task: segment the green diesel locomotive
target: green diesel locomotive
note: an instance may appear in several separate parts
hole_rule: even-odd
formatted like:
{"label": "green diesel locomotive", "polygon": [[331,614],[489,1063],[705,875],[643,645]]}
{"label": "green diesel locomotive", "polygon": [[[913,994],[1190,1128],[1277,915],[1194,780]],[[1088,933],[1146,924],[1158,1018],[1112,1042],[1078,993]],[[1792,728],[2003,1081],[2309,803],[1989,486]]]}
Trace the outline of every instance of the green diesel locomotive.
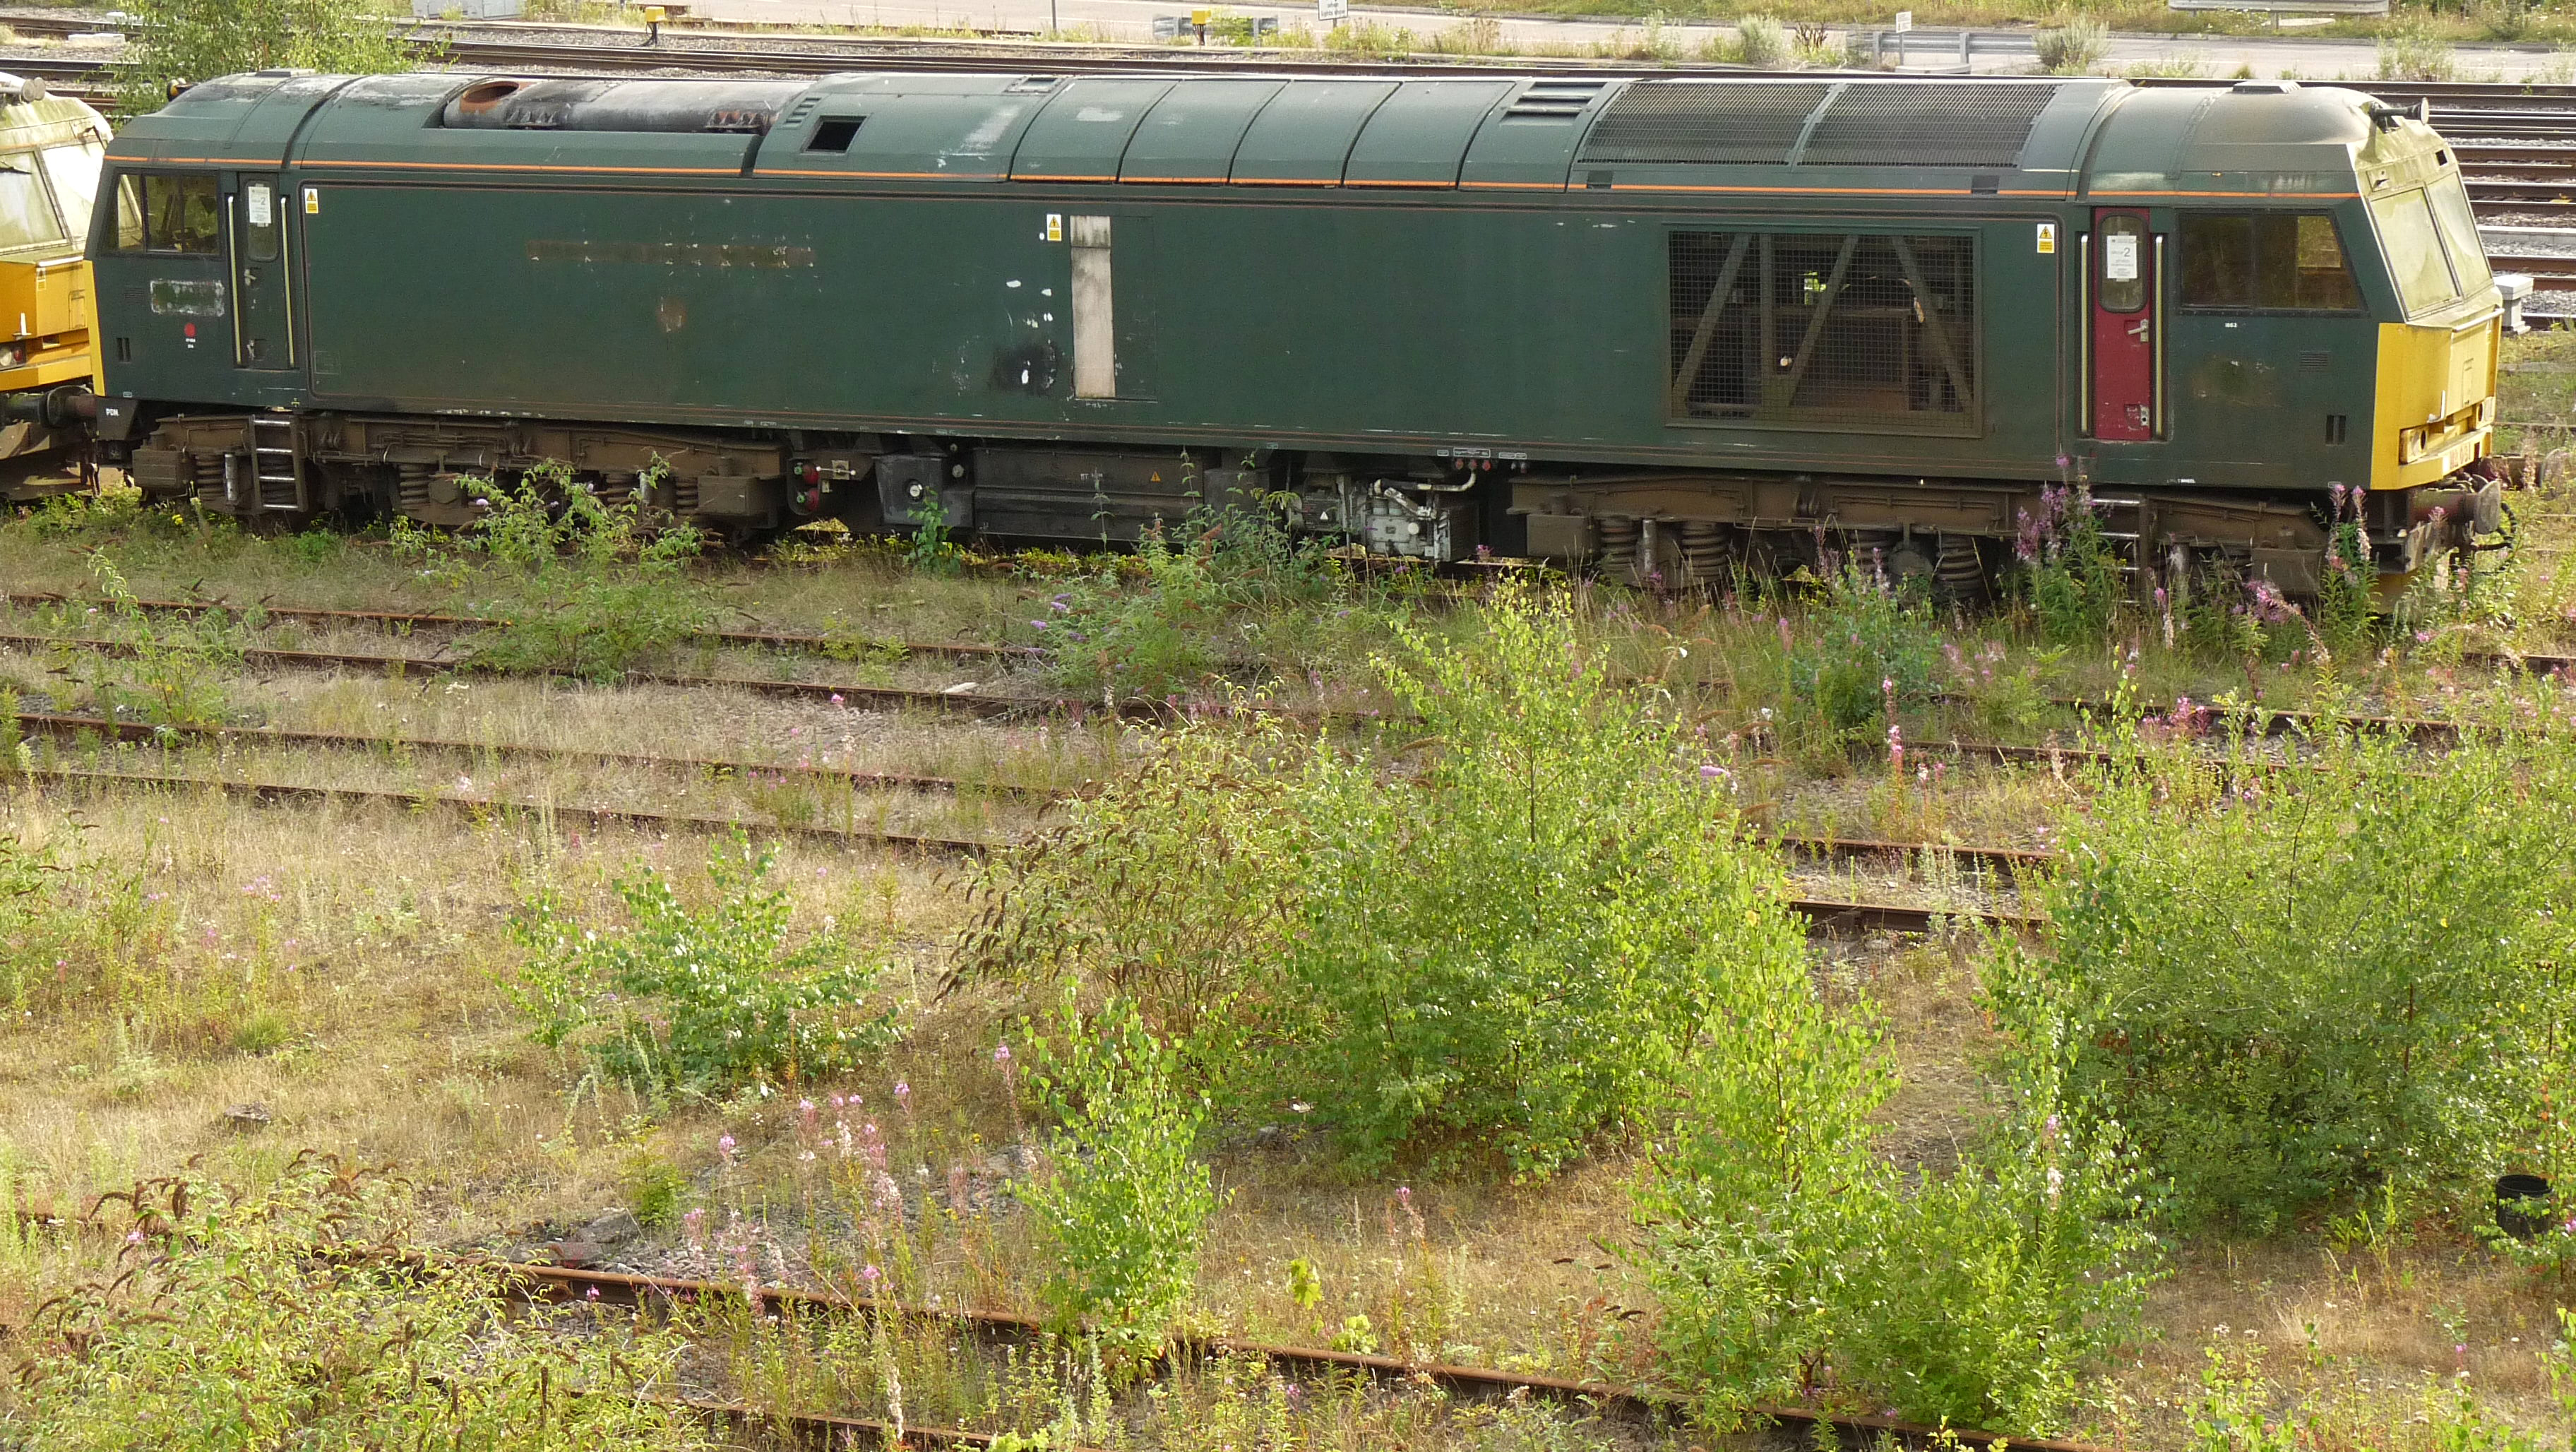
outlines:
{"label": "green diesel locomotive", "polygon": [[2452,155],[2420,118],[2347,90],[2282,82],[2146,89],[2103,79],[1712,78],[846,74],[804,82],[258,74],[202,84],[117,137],[93,237],[104,383],[99,428],[144,490],[246,518],[389,512],[452,525],[473,517],[472,479],[558,460],[589,486],[747,536],[820,516],[1078,542],[1127,542],[1207,498],[1257,497],[1298,531],[1401,556],[1539,555],[1675,583],[1711,579],[1740,556],[1865,541],[1896,569],[1968,590],[2001,563],[2044,490],[2080,482],[2150,570],[2221,568],[2313,591],[2340,501],[2355,499],[2383,582],[2497,525],[2488,456],[2501,311]]}

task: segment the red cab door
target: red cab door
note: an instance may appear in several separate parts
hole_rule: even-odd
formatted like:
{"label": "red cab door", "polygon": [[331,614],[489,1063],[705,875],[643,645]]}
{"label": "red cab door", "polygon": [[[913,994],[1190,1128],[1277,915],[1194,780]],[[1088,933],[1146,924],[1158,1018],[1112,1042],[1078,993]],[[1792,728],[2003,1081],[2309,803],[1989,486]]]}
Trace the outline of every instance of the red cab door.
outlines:
{"label": "red cab door", "polygon": [[2154,438],[2159,427],[2157,389],[2160,358],[2159,254],[2144,211],[2104,209],[2095,212],[2092,254],[2091,362],[2092,434],[2100,440],[2143,441]]}

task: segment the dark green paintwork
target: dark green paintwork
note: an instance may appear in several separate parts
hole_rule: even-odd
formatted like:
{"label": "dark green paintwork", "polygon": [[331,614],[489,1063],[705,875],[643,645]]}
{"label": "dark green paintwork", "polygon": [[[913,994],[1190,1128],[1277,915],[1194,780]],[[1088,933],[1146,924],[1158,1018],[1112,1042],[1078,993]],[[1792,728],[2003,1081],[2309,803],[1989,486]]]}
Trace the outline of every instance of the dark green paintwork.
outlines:
{"label": "dark green paintwork", "polygon": [[[144,305],[148,279],[224,276],[220,261],[97,253],[104,333],[134,350],[105,364],[108,390],[164,403],[526,415],[648,422],[1424,453],[1489,451],[1560,460],[2033,480],[2087,457],[2099,482],[2279,489],[2365,476],[2376,322],[2399,315],[2359,203],[2286,194],[2353,192],[2361,97],[2324,88],[2277,96],[2058,82],[2015,169],[1576,164],[1577,141],[1623,81],[1557,118],[1509,115],[1531,81],[1088,78],[1035,90],[1014,76],[843,76],[817,81],[767,136],[439,129],[431,120],[470,77],[240,78],[200,88],[118,139],[122,164],[279,170],[290,207],[301,369],[254,374]],[[1667,233],[1744,228],[1974,233],[1980,246],[1979,427],[1967,437],[1667,421]],[[2163,232],[2182,206],[2329,208],[2342,224],[2370,317],[2169,314],[2169,439],[2103,447],[2076,436],[2075,236],[2098,204],[2144,206]],[[1120,397],[1071,398],[1068,249],[1046,222],[1078,214],[1113,217]],[[1242,184],[1072,183],[999,177],[1214,175],[1227,166]],[[813,128],[834,117],[865,117],[845,155],[806,151]],[[782,263],[739,266],[656,249],[671,243],[741,248]],[[2325,413],[2350,415],[2349,444],[2327,448]],[[2058,225],[2058,254],[2037,254],[2039,223]]]}

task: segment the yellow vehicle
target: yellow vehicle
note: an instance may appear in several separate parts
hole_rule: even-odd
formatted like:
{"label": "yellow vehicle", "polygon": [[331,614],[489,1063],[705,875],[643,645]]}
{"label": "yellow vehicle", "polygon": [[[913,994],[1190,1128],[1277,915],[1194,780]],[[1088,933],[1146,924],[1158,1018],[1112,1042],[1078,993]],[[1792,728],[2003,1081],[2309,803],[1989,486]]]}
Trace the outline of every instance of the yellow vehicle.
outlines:
{"label": "yellow vehicle", "polygon": [[0,501],[23,501],[80,487],[81,462],[64,452],[83,438],[77,419],[95,376],[95,302],[85,246],[110,128],[102,114],[77,99],[49,94],[42,83],[0,73],[0,394],[9,398],[5,422],[0,422]]}

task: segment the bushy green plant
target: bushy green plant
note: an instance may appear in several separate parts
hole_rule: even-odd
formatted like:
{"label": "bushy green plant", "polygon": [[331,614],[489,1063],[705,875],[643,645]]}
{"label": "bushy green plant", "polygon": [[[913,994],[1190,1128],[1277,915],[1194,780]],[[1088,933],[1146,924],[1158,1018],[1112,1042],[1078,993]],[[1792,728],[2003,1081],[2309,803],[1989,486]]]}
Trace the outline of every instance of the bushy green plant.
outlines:
{"label": "bushy green plant", "polygon": [[690,524],[666,522],[649,527],[640,501],[609,505],[562,466],[549,463],[512,480],[476,481],[472,487],[487,508],[450,542],[411,530],[397,538],[434,575],[460,585],[479,582],[492,592],[474,608],[503,622],[467,638],[468,660],[476,669],[499,671],[562,671],[604,682],[615,680],[707,627],[714,613],[706,590],[689,579],[684,566],[704,549],[704,535]]}
{"label": "bushy green plant", "polygon": [[82,1452],[150,1447],[196,1452],[262,1447],[492,1448],[515,1452],[708,1447],[685,1414],[645,1397],[672,1395],[678,1340],[605,1321],[575,1337],[523,1326],[501,1313],[506,1289],[499,1273],[465,1263],[425,1265],[398,1260],[398,1200],[381,1181],[302,1157],[265,1191],[190,1180],[139,1187],[136,1224],[112,1283],[82,1287],[51,1304],[13,1340],[21,1383],[0,1424],[12,1444]]}
{"label": "bushy green plant", "polygon": [[1810,633],[1798,633],[1789,648],[1786,669],[1793,714],[1811,713],[1821,719],[1834,749],[1846,748],[1859,732],[1898,705],[1919,700],[1932,691],[1939,653],[1937,629],[1921,592],[1903,590],[1889,580],[1880,561],[1854,554],[1839,559],[1807,616]]}
{"label": "bushy green plant", "polygon": [[1907,1418],[2036,1434],[2064,1428],[2083,1377],[2134,1331],[2156,1251],[2138,1225],[2133,1173],[2117,1154],[2118,1127],[2093,1120],[2065,1097],[2066,1017],[2053,1000],[2025,988],[1999,989],[1987,1004],[2008,1033],[1997,1067],[2000,1115],[1955,1171],[1911,1184],[1877,1152],[1875,1115],[1897,1084],[1880,1023],[1866,1011],[1825,1003],[1791,954],[1736,972],[1679,1083],[1680,1102],[1637,1195],[1649,1235],[1643,1263],[1664,1309],[1657,1335],[1670,1376],[1698,1395],[1705,1415],[1724,1423],[1758,1400],[1813,1399],[1866,1408],[1894,1407]]}
{"label": "bushy green plant", "polygon": [[1758,69],[1780,69],[1789,57],[1789,39],[1787,30],[1781,21],[1768,15],[1753,14],[1743,16],[1736,21],[1738,59],[1746,66]]}
{"label": "bushy green plant", "polygon": [[2380,80],[2449,81],[2457,78],[2457,54],[2435,24],[2420,18],[2395,21],[2383,31],[2378,43],[2377,66]]}
{"label": "bushy green plant", "polygon": [[1154,693],[1194,683],[1231,665],[1252,643],[1257,613],[1284,602],[1319,599],[1333,588],[1334,577],[1321,559],[1293,545],[1278,524],[1235,503],[1196,508],[1173,535],[1150,529],[1130,561],[1110,563],[1056,595],[1039,627],[1059,682],[1077,689],[1111,688],[1124,693]]}
{"label": "bushy green plant", "polygon": [[530,954],[509,985],[514,1003],[533,1020],[532,1035],[547,1046],[573,1044],[616,1079],[648,1087],[707,1093],[751,1082],[810,1080],[848,1070],[896,1037],[896,1012],[865,1007],[883,965],[859,960],[848,945],[829,933],[791,943],[791,902],[785,892],[762,887],[774,856],[740,837],[710,850],[706,866],[713,902],[692,910],[659,872],[647,866],[612,882],[631,925],[602,931],[577,924],[556,889],[544,886],[524,900],[513,922],[513,937]]}
{"label": "bushy green plant", "polygon": [[199,81],[270,68],[299,67],[328,73],[357,74],[397,72],[412,69],[414,54],[368,0],[135,0],[126,7],[132,29],[129,81],[121,93],[121,105],[130,115],[154,111],[167,101],[167,87],[174,81]]}
{"label": "bushy green plant", "polygon": [[1407,655],[1380,663],[1393,697],[1419,716],[1416,771],[1391,783],[1372,762],[1319,752],[1296,793],[1298,914],[1279,964],[1298,997],[1295,1077],[1279,1087],[1316,1105],[1359,1164],[1382,1164],[1402,1146],[1500,1155],[1517,1174],[1544,1175],[1643,1106],[1696,1033],[1716,984],[1748,958],[1800,950],[1771,858],[1738,842],[1735,803],[1705,743],[1677,704],[1616,684],[1563,605],[1504,598],[1488,610],[1483,635],[1451,649],[1406,632]]}
{"label": "bushy green plant", "polygon": [[2041,68],[2050,74],[2079,75],[2088,73],[2102,62],[2108,51],[2108,28],[2098,20],[2078,14],[2064,17],[2036,33],[2035,46]]}
{"label": "bushy green plant", "polygon": [[1052,1260],[1041,1295],[1063,1329],[1099,1337],[1105,1351],[1128,1368],[1140,1368],[1162,1345],[1172,1321],[1195,1288],[1206,1227],[1218,1207],[1207,1166],[1192,1153],[1206,1116],[1203,1103],[1180,1086],[1177,1055],[1147,1027],[1134,1005],[1116,997],[1086,1015],[1069,985],[1041,1045],[1031,1090],[1057,1120],[1044,1173],[1022,1193]]}
{"label": "bushy green plant", "polygon": [[2039,893],[2049,918],[2047,972],[2083,1010],[2073,1075],[2079,1091],[2107,1104],[2192,1217],[2231,1216],[2262,1226],[2317,1203],[2348,1200],[2382,1185],[2467,1187],[2483,1180],[2511,1146],[2527,1142],[2552,1058],[2548,1036],[2576,1005],[2564,980],[2576,835],[2576,754],[2562,726],[2544,722],[2509,735],[2474,729],[2434,763],[2384,735],[2340,733],[2307,743],[2316,771],[2279,774],[2245,763],[2220,771],[2178,749],[2132,751],[2095,776],[2083,807],[2062,819],[2066,864]]}
{"label": "bushy green plant", "polygon": [[994,896],[965,945],[965,971],[1088,981],[1132,995],[1223,1106],[1250,1111],[1303,1101],[1358,1166],[1383,1165],[1399,1153],[1498,1159],[1519,1174],[1542,1176],[1645,1105],[1701,1023],[1710,983],[1738,956],[1801,941],[1781,906],[1776,863],[1741,844],[1726,771],[1676,701],[1618,681],[1563,602],[1504,597],[1485,613],[1483,634],[1455,647],[1403,632],[1404,654],[1380,663],[1396,702],[1420,716],[1399,766],[1272,728],[1186,734],[1156,765],[1076,805],[1036,849],[998,861],[983,886]]}

